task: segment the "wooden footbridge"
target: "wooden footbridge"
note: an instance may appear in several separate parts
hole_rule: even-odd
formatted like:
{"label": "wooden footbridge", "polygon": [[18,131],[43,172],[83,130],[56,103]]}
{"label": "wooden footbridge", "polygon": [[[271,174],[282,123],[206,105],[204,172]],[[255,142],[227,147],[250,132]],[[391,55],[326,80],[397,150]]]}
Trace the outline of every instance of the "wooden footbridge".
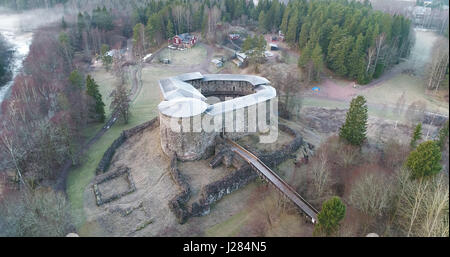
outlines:
{"label": "wooden footbridge", "polygon": [[313,224],[316,223],[318,211],[310,204],[304,199],[287,183],[261,161],[258,157],[235,142],[231,140],[227,139],[227,142],[232,146],[231,150],[239,155],[253,167],[258,173],[261,177],[270,183],[282,194],[290,200],[297,206],[301,209],[302,212],[306,214],[311,220]]}

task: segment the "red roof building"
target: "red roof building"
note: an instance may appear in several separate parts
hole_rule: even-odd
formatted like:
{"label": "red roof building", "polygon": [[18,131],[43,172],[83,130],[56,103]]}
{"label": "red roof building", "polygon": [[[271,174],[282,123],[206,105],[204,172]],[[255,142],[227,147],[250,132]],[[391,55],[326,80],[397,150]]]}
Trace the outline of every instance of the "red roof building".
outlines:
{"label": "red roof building", "polygon": [[195,45],[197,41],[197,37],[195,36],[193,36],[188,33],[182,33],[184,34],[177,35],[172,38],[172,39],[168,41],[174,45],[174,46],[182,48],[189,48]]}

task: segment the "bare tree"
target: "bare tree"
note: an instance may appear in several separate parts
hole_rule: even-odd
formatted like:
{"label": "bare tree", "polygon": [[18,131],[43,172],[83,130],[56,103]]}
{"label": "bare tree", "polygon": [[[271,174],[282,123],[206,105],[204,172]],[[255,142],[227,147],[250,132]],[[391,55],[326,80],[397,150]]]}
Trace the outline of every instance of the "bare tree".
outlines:
{"label": "bare tree", "polygon": [[266,66],[262,72],[267,77],[278,90],[279,94],[280,102],[284,105],[283,108],[285,108],[288,113],[288,118],[298,118],[301,108],[301,98],[296,96],[296,94],[300,89],[300,80],[298,76],[298,70],[289,67],[285,64],[278,64],[273,66]]}
{"label": "bare tree", "polygon": [[125,85],[121,83],[117,86],[115,90],[112,91],[111,95],[112,99],[111,104],[111,109],[112,109],[117,112],[119,116],[124,122],[124,123],[128,123],[129,118],[129,114],[130,100],[128,91],[125,86]]}
{"label": "bare tree", "polygon": [[0,206],[0,236],[65,236],[67,233],[75,231],[75,226],[79,221],[78,215],[71,211],[70,205],[62,194],[53,192],[52,190],[42,190],[10,196],[4,200]]}
{"label": "bare tree", "polygon": [[352,206],[358,209],[367,215],[374,217],[382,216],[391,205],[390,203],[392,195],[392,187],[389,179],[383,174],[378,171],[373,172],[364,174],[353,184],[349,199]]}
{"label": "bare tree", "polygon": [[411,180],[409,171],[405,169],[401,169],[397,174],[396,180],[397,186],[396,223],[405,236],[438,236],[449,237],[449,215],[448,211],[449,205],[449,200],[448,196],[449,192],[448,177],[442,173],[431,179],[427,179]]}
{"label": "bare tree", "polygon": [[433,45],[433,51],[431,61],[429,65],[428,72],[428,76],[427,87],[428,89],[437,91],[445,78],[446,73],[449,62],[449,43],[448,39],[442,37]]}
{"label": "bare tree", "polygon": [[327,153],[322,150],[317,155],[311,163],[310,172],[311,179],[314,190],[314,193],[318,199],[324,196],[330,188],[331,181],[330,172],[328,165],[328,160]]}

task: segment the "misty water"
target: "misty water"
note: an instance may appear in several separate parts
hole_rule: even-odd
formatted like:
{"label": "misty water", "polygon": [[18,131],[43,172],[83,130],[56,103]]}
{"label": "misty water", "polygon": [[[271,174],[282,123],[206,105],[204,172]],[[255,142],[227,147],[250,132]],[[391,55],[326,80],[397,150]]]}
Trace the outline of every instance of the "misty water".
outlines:
{"label": "misty water", "polygon": [[5,9],[0,9],[0,33],[6,40],[14,51],[11,61],[12,75],[12,79],[4,85],[0,85],[0,105],[7,96],[15,78],[22,70],[22,64],[28,53],[32,40],[33,30],[43,25],[51,22],[55,22],[61,19],[63,11],[56,9],[39,9],[30,11],[26,11],[18,13],[9,11]]}

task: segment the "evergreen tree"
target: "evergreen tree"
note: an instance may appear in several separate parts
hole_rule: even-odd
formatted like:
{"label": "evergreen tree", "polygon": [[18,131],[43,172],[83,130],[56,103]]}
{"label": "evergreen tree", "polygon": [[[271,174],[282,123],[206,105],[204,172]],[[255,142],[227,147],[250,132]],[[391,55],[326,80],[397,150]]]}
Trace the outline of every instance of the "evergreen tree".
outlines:
{"label": "evergreen tree", "polygon": [[311,26],[312,25],[308,22],[302,25],[299,37],[299,48],[301,49],[305,47],[308,41],[309,34],[309,30]]}
{"label": "evergreen tree", "polygon": [[444,126],[440,129],[439,133],[439,137],[437,143],[440,149],[443,150],[443,149],[445,145],[447,141],[448,143],[449,127],[449,122],[448,119]]}
{"label": "evergreen tree", "polygon": [[311,56],[311,60],[312,58],[314,72],[313,74],[313,78],[315,81],[319,81],[320,79],[320,74],[323,68],[323,59],[322,48],[321,48],[319,43],[316,43],[316,45],[313,50]]}
{"label": "evergreen tree", "polygon": [[113,61],[113,57],[108,54],[108,52],[110,49],[108,45],[104,44],[102,44],[101,49],[101,58],[102,62],[108,72],[110,68]]}
{"label": "evergreen tree", "polygon": [[328,51],[328,62],[331,69],[336,72],[339,76],[346,76],[349,70],[347,67],[347,62],[349,50],[353,41],[353,37],[340,34],[339,33],[339,37],[335,39],[331,39],[330,44]]}
{"label": "evergreen tree", "polygon": [[410,146],[413,150],[416,147],[417,143],[421,138],[422,136],[421,132],[422,128],[422,124],[420,122],[415,128],[413,135],[410,142]]}
{"label": "evergreen tree", "polygon": [[289,3],[285,10],[283,14],[281,26],[280,24],[280,30],[284,33],[286,34],[287,33],[289,18],[291,9]]}
{"label": "evergreen tree", "polygon": [[75,89],[82,89],[84,85],[84,79],[81,73],[77,70],[74,70],[70,73],[69,78],[69,82],[73,85]]}
{"label": "evergreen tree", "polygon": [[297,37],[299,21],[299,15],[298,10],[294,10],[292,15],[289,19],[289,21],[286,34],[286,41],[291,43],[295,43],[297,41]]}
{"label": "evergreen tree", "polygon": [[258,26],[260,31],[265,32],[266,30],[265,24],[266,22],[266,16],[264,11],[261,11],[259,15],[258,22]]}
{"label": "evergreen tree", "polygon": [[169,20],[168,19],[167,27],[166,32],[167,30],[167,37],[169,38],[173,38],[171,37],[175,36],[174,28],[173,23]]}
{"label": "evergreen tree", "polygon": [[338,231],[341,220],[345,217],[346,207],[339,197],[335,196],[328,200],[323,203],[322,208],[317,217],[318,222],[315,228],[315,234],[322,233],[328,236],[332,235]]}
{"label": "evergreen tree", "polygon": [[104,109],[105,105],[102,99],[102,95],[100,93],[98,88],[99,86],[98,85],[90,75],[88,75],[86,79],[86,94],[90,96],[94,99],[94,106],[95,107],[91,108],[91,112],[95,113],[96,119],[101,122],[104,122],[105,118],[105,111]]}
{"label": "evergreen tree", "polygon": [[353,145],[361,146],[363,142],[364,142],[366,138],[367,122],[368,117],[366,101],[363,96],[357,96],[356,98],[352,99],[349,110],[346,115],[346,120],[344,124],[340,129],[339,136],[344,139],[348,142]]}
{"label": "evergreen tree", "polygon": [[441,154],[440,149],[438,145],[435,141],[427,141],[422,143],[414,150],[410,153],[407,159],[406,166],[411,172],[411,179],[418,179],[426,177],[430,177],[438,173],[442,168],[440,163],[441,159]]}
{"label": "evergreen tree", "polygon": [[364,38],[362,34],[362,33],[358,35],[358,36],[348,59],[348,63],[347,65],[349,72],[348,76],[351,78],[356,79],[357,79],[359,84],[364,82],[365,64],[363,48],[364,46]]}
{"label": "evergreen tree", "polygon": [[64,16],[62,17],[61,28],[64,30],[66,30],[67,26],[67,23],[65,21]]}

